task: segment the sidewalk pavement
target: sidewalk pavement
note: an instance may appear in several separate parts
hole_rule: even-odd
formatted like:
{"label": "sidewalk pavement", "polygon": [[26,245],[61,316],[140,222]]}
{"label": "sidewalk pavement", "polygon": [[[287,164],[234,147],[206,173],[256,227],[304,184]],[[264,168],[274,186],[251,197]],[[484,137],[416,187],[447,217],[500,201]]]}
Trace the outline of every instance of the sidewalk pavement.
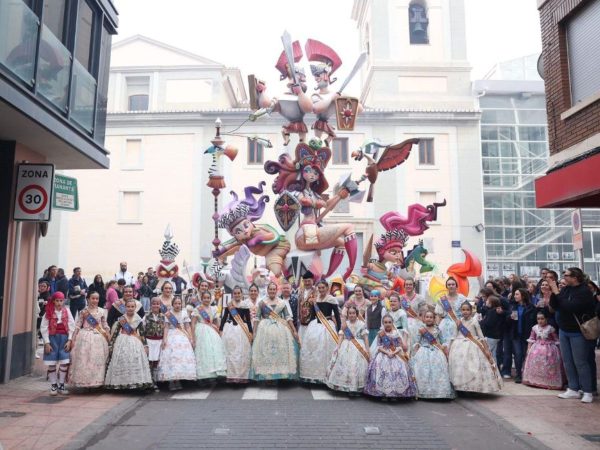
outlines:
{"label": "sidewalk pavement", "polygon": [[87,434],[94,430],[94,425],[110,422],[114,418],[119,417],[141,397],[124,394],[118,394],[104,391],[88,393],[84,391],[83,395],[75,393],[65,396],[50,397],[49,392],[49,385],[45,378],[45,369],[41,361],[37,358],[33,376],[22,377],[0,386],[0,448],[4,450],[13,449],[40,449],[51,450],[61,448],[80,437],[84,428]]}

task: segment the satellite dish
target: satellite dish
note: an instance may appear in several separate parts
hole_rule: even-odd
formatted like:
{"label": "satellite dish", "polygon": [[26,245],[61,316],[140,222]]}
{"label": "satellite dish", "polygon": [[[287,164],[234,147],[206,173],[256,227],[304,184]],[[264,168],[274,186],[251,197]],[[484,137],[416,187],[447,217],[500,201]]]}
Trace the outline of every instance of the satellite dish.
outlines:
{"label": "satellite dish", "polygon": [[537,71],[539,75],[543,80],[544,78],[544,69],[543,58],[543,54],[540,54],[537,61]]}

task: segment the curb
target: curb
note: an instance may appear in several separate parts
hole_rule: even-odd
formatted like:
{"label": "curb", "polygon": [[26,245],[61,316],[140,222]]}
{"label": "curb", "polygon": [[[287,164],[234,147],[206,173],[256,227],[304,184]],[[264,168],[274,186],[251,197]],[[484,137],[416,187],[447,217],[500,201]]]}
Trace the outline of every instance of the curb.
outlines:
{"label": "curb", "polygon": [[99,439],[106,428],[119,422],[127,415],[133,413],[138,403],[144,400],[145,396],[125,399],[119,404],[105,413],[100,417],[77,433],[75,437],[68,443],[61,447],[61,450],[77,450],[84,449],[95,439]]}
{"label": "curb", "polygon": [[458,398],[453,400],[464,408],[483,417],[484,418],[513,436],[517,440],[524,445],[533,450],[551,450],[551,446],[550,448],[537,439],[535,436],[528,434],[512,424],[502,417],[493,412],[484,406],[478,405],[469,400],[473,399],[464,399]]}

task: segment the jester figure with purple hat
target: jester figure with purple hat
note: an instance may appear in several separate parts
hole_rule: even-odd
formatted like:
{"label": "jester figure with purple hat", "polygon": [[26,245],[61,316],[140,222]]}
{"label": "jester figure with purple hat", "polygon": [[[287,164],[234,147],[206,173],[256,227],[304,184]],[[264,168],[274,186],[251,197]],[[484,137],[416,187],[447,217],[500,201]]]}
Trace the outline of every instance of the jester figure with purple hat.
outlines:
{"label": "jester figure with purple hat", "polygon": [[351,224],[341,223],[318,226],[324,214],[320,214],[321,209],[330,207],[336,203],[342,198],[346,198],[350,195],[348,190],[342,190],[331,199],[324,195],[329,185],[323,173],[331,157],[331,149],[321,146],[321,141],[311,140],[310,146],[303,143],[298,144],[295,151],[295,161],[287,154],[283,154],[279,157],[279,161],[267,161],[264,167],[267,174],[278,174],[273,184],[273,191],[277,194],[291,192],[297,199],[301,207],[302,216],[299,228],[295,237],[295,242],[298,249],[304,251],[316,251],[334,247],[325,279],[333,274],[341,264],[345,250],[348,254],[349,264],[343,276],[344,280],[348,278],[354,267],[357,255],[357,244],[356,235]]}
{"label": "jester figure with purple hat", "polygon": [[293,61],[289,61],[285,49],[281,54],[275,66],[280,73],[280,80],[288,80],[287,86],[288,90],[282,95],[272,99],[267,93],[264,81],[254,79],[251,74],[250,78],[250,89],[253,109],[263,108],[250,117],[257,117],[265,113],[277,112],[290,122],[282,127],[284,145],[288,145],[290,140],[290,133],[299,134],[299,141],[304,142],[308,130],[304,120],[304,115],[312,110],[312,103],[310,98],[306,93],[307,88],[305,75],[303,69],[295,65],[302,59],[303,55],[299,40],[288,44],[287,50],[292,56]]}
{"label": "jester figure with purple hat", "polygon": [[244,198],[240,200],[236,192],[230,191],[233,199],[219,215],[218,226],[227,230],[234,237],[212,253],[216,257],[225,257],[236,253],[242,245],[246,245],[252,254],[265,257],[267,268],[277,277],[281,276],[285,259],[291,247],[284,235],[280,235],[276,229],[267,224],[255,224],[263,215],[266,205],[270,198],[266,194],[256,198],[255,196],[263,193],[263,187],[266,183],[261,181],[257,187],[247,186],[244,190]]}

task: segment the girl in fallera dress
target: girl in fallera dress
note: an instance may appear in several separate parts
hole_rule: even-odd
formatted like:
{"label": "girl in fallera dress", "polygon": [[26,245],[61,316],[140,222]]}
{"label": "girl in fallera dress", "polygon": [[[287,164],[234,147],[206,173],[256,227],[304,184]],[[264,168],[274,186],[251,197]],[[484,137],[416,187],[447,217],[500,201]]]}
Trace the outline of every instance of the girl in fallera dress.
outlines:
{"label": "girl in fallera dress", "polygon": [[98,292],[93,292],[89,295],[87,307],[80,312],[77,319],[73,336],[73,348],[71,352],[71,364],[69,382],[70,386],[91,388],[104,386],[106,364],[109,353],[108,343],[110,339],[110,329],[107,324],[105,315],[106,311],[98,306],[100,298]]}
{"label": "girl in fallera dress", "polygon": [[[417,310],[413,309],[413,305],[406,297],[402,296],[400,298],[400,304],[402,308],[407,315],[407,329],[411,344],[417,342],[419,339],[419,330],[424,326],[424,322],[422,320],[423,314],[430,309],[433,311],[434,306],[421,303]],[[413,355],[413,346],[411,345],[410,351]],[[394,293],[390,298],[395,295]]]}
{"label": "girl in fallera dress", "polygon": [[270,283],[267,288],[267,296],[257,304],[256,319],[254,323],[255,331],[255,337],[252,347],[252,369],[256,380],[296,379],[297,375],[297,345],[299,338],[293,323],[293,319],[289,314],[286,303],[277,297],[277,287],[276,283]]}
{"label": "girl in fallera dress", "polygon": [[182,388],[180,380],[196,380],[196,361],[193,347],[194,343],[190,326],[190,319],[186,310],[182,308],[183,304],[181,298],[174,297],[171,309],[165,315],[165,327],[161,349],[160,359],[158,364],[157,377],[158,381],[163,382],[169,382],[169,390],[178,390]]}
{"label": "girl in fallera dress", "polygon": [[250,307],[249,307],[251,318],[253,324],[256,319],[257,310],[259,301],[258,299],[259,295],[259,286],[252,282],[248,289],[249,296],[248,300]]}
{"label": "girl in fallera dress", "polygon": [[105,388],[110,389],[147,389],[152,388],[153,384],[147,355],[148,349],[145,337],[145,332],[142,318],[136,312],[137,303],[131,298],[125,302],[126,313],[118,319],[113,326],[110,346],[112,351],[105,379]]}
{"label": "girl in fallera dress", "polygon": [[342,330],[339,333],[340,342],[332,357],[328,371],[326,383],[328,387],[334,390],[357,394],[362,392],[365,386],[368,367],[370,357],[368,347],[368,332],[363,321],[358,320],[358,309],[354,306],[349,306],[346,310],[347,319]]}
{"label": "girl in fallera dress", "polygon": [[243,292],[241,287],[235,286],[232,292],[232,299],[227,307],[224,308],[220,328],[222,335],[222,339],[225,351],[226,361],[227,382],[232,383],[248,383],[250,378],[253,332],[250,310],[250,301],[243,299]]}
{"label": "girl in fallera dress", "polygon": [[320,281],[317,285],[317,297],[311,300],[312,304],[311,320],[304,334],[300,354],[300,379],[305,382],[314,383],[325,383],[327,378],[327,369],[339,341],[338,332],[341,328],[340,319],[337,300],[329,294],[329,287],[327,281]]}
{"label": "girl in fallera dress", "polygon": [[455,392],[450,382],[448,360],[447,354],[448,350],[447,343],[444,341],[438,326],[435,323],[435,315],[433,311],[426,311],[423,315],[424,325],[419,331],[419,338],[415,342],[413,346],[413,356],[411,359],[411,365],[413,369],[417,386],[419,398],[434,399],[452,399],[456,397]]}
{"label": "girl in fallera dress", "polygon": [[170,281],[165,281],[160,288],[161,294],[159,297],[161,304],[161,311],[164,313],[171,309],[174,299],[173,286]]}
{"label": "girl in fallera dress", "polygon": [[199,380],[213,380],[221,377],[225,377],[227,368],[225,350],[221,337],[219,327],[219,319],[216,307],[210,306],[212,298],[210,292],[203,292],[200,299],[201,304],[193,310],[191,326],[194,338],[194,349],[196,360],[196,378]]}
{"label": "girl in fallera dress", "polygon": [[153,297],[150,302],[150,309],[144,318],[144,322],[146,338],[149,351],[148,355],[154,387],[155,390],[158,391],[157,383],[157,371],[158,363],[160,359],[161,349],[166,321],[165,315],[161,311],[161,301],[159,297]]}
{"label": "girl in fallera dress", "polygon": [[372,358],[369,365],[367,379],[364,393],[370,396],[388,398],[414,398],[417,392],[413,374],[408,359],[408,345],[404,337],[394,328],[393,319],[389,316],[383,316],[383,330],[377,335],[377,352]]}
{"label": "girl in fallera dress", "polygon": [[113,303],[111,307],[108,311],[107,322],[108,326],[112,328],[114,324],[119,318],[125,314],[126,309],[125,304],[129,299],[133,299],[137,305],[135,310],[139,317],[143,318],[145,313],[142,307],[142,303],[134,299],[134,292],[132,286],[125,286],[123,289],[123,298],[118,300]]}
{"label": "girl in fallera dress", "polygon": [[407,336],[409,335],[408,326],[408,321],[407,314],[400,306],[400,298],[398,294],[393,293],[389,296],[389,300],[390,310],[384,309],[382,313],[383,316],[388,315],[392,317],[394,323],[394,327],[399,331],[404,332]]}
{"label": "girl in fallera dress", "polygon": [[44,363],[48,368],[48,378],[51,384],[50,395],[54,396],[58,394],[67,395],[68,391],[65,386],[65,382],[70,362],[70,352],[72,344],[72,337],[75,327],[75,323],[69,308],[64,306],[64,302],[65,298],[63,292],[57,291],[52,295],[51,300],[47,303],[45,312],[40,327],[40,331],[44,344],[44,355],[43,359]]}
{"label": "girl in fallera dress", "polygon": [[466,301],[461,306],[461,318],[458,324],[458,334],[451,343],[449,355],[449,364],[450,380],[455,390],[462,391],[485,393],[491,393],[499,391],[502,386],[502,380],[493,357],[489,351],[485,337],[476,318],[472,314],[473,310],[470,302]]}
{"label": "girl in fallera dress", "polygon": [[453,277],[449,277],[446,281],[448,307],[444,307],[443,302],[438,302],[435,307],[435,313],[441,319],[438,325],[446,342],[449,342],[457,336],[457,325],[449,311],[450,307],[453,311],[457,319],[461,319],[461,305],[468,299],[458,292],[458,283]]}
{"label": "girl in fallera dress", "polygon": [[548,389],[562,389],[565,383],[565,378],[563,370],[561,354],[558,343],[558,336],[556,330],[549,324],[546,311],[540,310],[537,314],[537,323],[532,329],[528,342],[527,356],[525,361],[523,373],[523,383],[530,386]]}

